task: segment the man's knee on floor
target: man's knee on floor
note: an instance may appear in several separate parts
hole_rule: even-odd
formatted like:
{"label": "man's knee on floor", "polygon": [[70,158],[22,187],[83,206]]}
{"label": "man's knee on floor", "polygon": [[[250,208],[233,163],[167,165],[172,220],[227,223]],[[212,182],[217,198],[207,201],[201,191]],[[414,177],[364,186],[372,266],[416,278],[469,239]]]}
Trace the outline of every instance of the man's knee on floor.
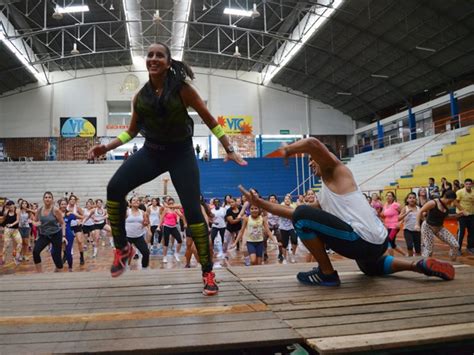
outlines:
{"label": "man's knee on floor", "polygon": [[388,255],[380,257],[376,260],[356,260],[360,270],[367,276],[380,276],[387,275],[393,273],[392,265],[394,258]]}

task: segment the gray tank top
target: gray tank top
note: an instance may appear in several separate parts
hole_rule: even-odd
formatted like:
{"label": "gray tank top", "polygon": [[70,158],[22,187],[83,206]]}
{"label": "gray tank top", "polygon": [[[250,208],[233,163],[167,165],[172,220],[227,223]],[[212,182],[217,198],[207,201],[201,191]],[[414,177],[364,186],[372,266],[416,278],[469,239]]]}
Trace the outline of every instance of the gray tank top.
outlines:
{"label": "gray tank top", "polygon": [[61,229],[61,228],[54,214],[53,213],[54,208],[55,207],[51,208],[50,213],[46,216],[43,215],[43,207],[41,207],[38,212],[39,214],[39,219],[41,224],[39,227],[39,233],[43,235],[53,235],[58,233]]}

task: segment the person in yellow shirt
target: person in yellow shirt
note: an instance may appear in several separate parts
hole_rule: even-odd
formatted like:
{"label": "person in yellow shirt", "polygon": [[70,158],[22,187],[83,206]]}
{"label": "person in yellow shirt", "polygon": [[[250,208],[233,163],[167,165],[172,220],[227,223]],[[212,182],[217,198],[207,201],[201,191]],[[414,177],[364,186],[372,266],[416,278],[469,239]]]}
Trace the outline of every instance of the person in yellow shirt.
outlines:
{"label": "person in yellow shirt", "polygon": [[457,200],[462,209],[463,210],[457,209],[457,213],[462,213],[463,215],[459,217],[458,222],[458,235],[459,251],[459,255],[462,255],[462,244],[466,228],[468,232],[467,239],[467,251],[469,255],[474,255],[474,191],[472,191],[472,178],[467,178],[464,182],[464,187],[456,192]]}

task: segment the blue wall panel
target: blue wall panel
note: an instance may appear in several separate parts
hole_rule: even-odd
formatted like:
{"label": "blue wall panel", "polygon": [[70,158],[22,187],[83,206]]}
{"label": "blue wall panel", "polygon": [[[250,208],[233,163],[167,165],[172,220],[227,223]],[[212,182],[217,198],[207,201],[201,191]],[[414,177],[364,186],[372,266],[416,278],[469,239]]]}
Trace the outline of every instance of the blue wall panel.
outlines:
{"label": "blue wall panel", "polygon": [[[224,163],[222,159],[214,159],[208,162],[199,161],[199,166],[201,178],[201,191],[205,198],[216,197],[223,198],[224,195],[229,194],[236,196],[241,196],[237,186],[241,184],[248,188],[251,187],[255,188],[265,197],[272,193],[282,196],[294,189],[297,185],[296,176],[296,159],[289,159],[289,165],[286,167],[282,158],[247,158],[248,165],[244,167],[239,166],[233,162]],[[301,174],[301,160],[298,160],[299,164],[300,176]],[[308,169],[305,168],[305,177],[308,178]],[[309,164],[305,158],[305,167]]]}

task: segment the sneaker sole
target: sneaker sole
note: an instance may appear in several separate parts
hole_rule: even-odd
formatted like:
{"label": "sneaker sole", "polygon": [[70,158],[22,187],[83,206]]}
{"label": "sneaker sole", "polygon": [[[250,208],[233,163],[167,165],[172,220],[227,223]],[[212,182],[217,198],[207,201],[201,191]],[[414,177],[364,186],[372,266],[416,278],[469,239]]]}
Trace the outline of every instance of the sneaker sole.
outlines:
{"label": "sneaker sole", "polygon": [[453,266],[451,264],[443,262],[438,261],[434,259],[428,259],[425,263],[427,268],[433,273],[433,276],[436,276],[448,281],[454,279],[455,275],[455,270]]}
{"label": "sneaker sole", "polygon": [[208,296],[213,296],[219,293],[217,292],[219,291],[209,291],[203,290],[203,295]]}
{"label": "sneaker sole", "polygon": [[[126,269],[126,267],[124,266],[123,268],[114,272],[111,271],[111,276],[114,278],[118,277],[124,273]],[[135,254],[135,251],[133,247],[132,250],[132,251],[128,258],[128,259],[125,263],[126,266],[127,264],[130,265],[130,263],[133,258]]]}

